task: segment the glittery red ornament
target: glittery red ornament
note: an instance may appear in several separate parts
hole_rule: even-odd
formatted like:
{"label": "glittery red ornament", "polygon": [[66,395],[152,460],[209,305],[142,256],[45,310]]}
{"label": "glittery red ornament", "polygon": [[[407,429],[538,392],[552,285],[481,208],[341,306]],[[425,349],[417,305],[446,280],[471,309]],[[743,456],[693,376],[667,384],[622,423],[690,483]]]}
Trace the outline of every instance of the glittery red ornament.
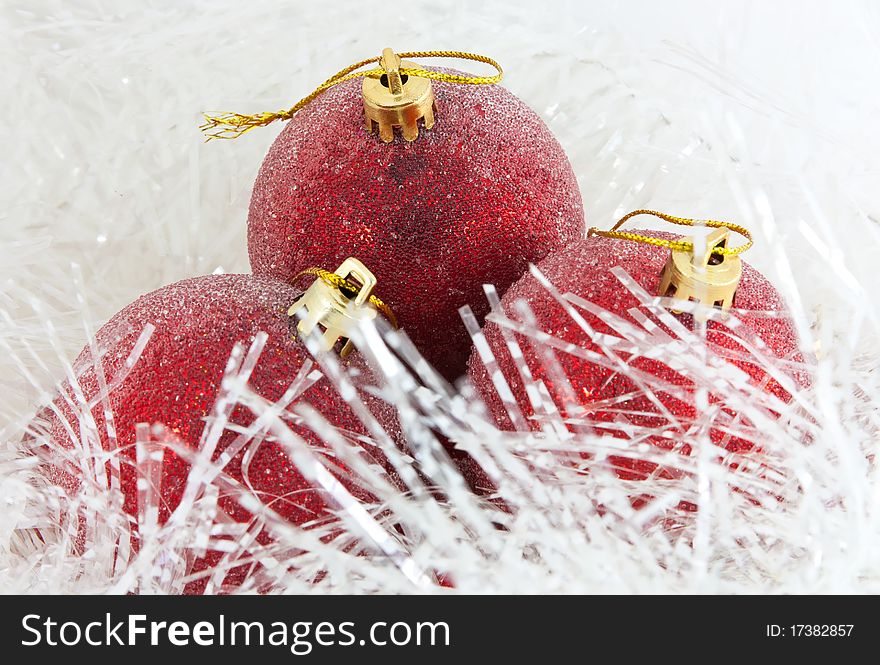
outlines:
{"label": "glittery red ornament", "polygon": [[408,143],[399,133],[390,144],[365,129],[362,81],[353,80],[329,89],[294,115],[271,147],[257,178],[250,207],[248,233],[249,256],[254,274],[287,280],[309,266],[334,266],[351,253],[369,265],[383,285],[383,299],[396,311],[400,324],[429,361],[449,380],[464,373],[471,343],[456,310],[467,303],[480,315],[486,314],[481,284],[494,283],[502,290],[519,278],[528,265],[584,235],[583,211],[576,179],[561,147],[538,116],[507,90],[497,85],[472,86],[432,81],[437,107],[435,125]]}
{"label": "glittery red ornament", "polygon": [[[114,316],[96,335],[101,367],[108,382],[120,372],[147,323],[156,328],[129,374],[109,392],[109,401],[116,438],[115,447],[121,451],[121,486],[126,514],[138,514],[135,457],[135,427],[136,423],[162,424],[167,432],[186,445],[196,449],[215,402],[230,354],[237,341],[248,345],[260,331],[269,336],[248,383],[251,389],[269,401],[279,401],[311,355],[297,338],[287,309],[301,292],[283,282],[246,275],[218,275],[185,280],[144,295]],[[259,443],[244,469],[242,463],[248,445],[233,455],[223,469],[227,475],[250,486],[257,496],[285,519],[298,526],[327,513],[328,505],[321,491],[312,487],[292,463],[280,444],[268,439]],[[364,427],[326,378],[321,378],[293,402],[307,401],[348,436],[366,436]],[[160,523],[164,523],[182,498],[191,466],[172,451],[166,448],[158,493]],[[78,381],[87,400],[98,402],[91,410],[103,449],[112,450],[93,359],[88,346],[73,365],[82,373]],[[369,493],[346,478],[346,468],[330,454],[328,458],[333,472],[353,495],[362,500],[373,500]],[[220,509],[239,522],[247,521],[250,515],[231,497],[220,496]],[[371,372],[357,352],[346,361],[351,371],[367,384],[373,381]],[[51,431],[55,443],[66,448],[76,445],[64,423],[56,419]],[[394,422],[393,409],[376,398],[364,396],[369,405],[390,428]],[[77,490],[80,482],[66,470],[50,469],[46,473],[69,491]],[[238,404],[230,415],[230,424],[247,428],[256,418],[250,410]],[[317,435],[304,427],[296,427],[295,432],[316,450],[326,447]],[[239,433],[225,428],[212,459],[216,460]],[[220,558],[215,551],[196,561],[192,572],[204,570]],[[80,433],[80,423],[71,408],[63,404],[62,411],[73,432]],[[360,443],[378,462],[389,465],[379,449]],[[186,592],[201,592],[205,580],[188,585]],[[243,571],[233,571],[226,583],[240,583]],[[74,391],[67,385],[65,392],[76,403]]]}
{"label": "glittery red ornament", "polygon": [[[694,400],[694,385],[687,375],[657,359],[618,354],[634,370],[645,373],[660,402],[674,416],[671,422],[628,375],[583,357],[557,350],[555,355],[583,411],[577,421],[595,432],[628,438],[620,422],[627,422],[638,428],[656,429],[646,440],[657,448],[691,454],[690,446],[679,444],[676,436],[695,426],[697,411]],[[656,294],[669,249],[607,237],[588,237],[548,257],[537,266],[561,294],[572,293],[595,305],[597,309],[575,307],[597,334],[624,340],[622,334],[599,308],[640,328],[630,311],[641,307],[639,299],[611,272],[618,265],[651,295]],[[755,345],[764,356],[800,362],[796,334],[778,291],[757,271],[743,261],[742,276],[733,302],[734,314],[744,324],[733,329],[714,319],[707,322],[706,345],[748,374],[753,385],[760,385],[787,403],[791,397],[761,366],[742,341]],[[536,328],[588,352],[602,353],[596,342],[531,274],[526,275],[506,292],[501,302],[506,315],[518,320],[513,303],[524,300],[534,312]],[[729,434],[737,412],[724,403],[724,395],[712,393],[709,401],[722,406],[709,432],[711,440],[722,449],[739,454],[760,447],[760,432],[747,439],[741,436],[750,423],[741,421],[733,427],[738,435]],[[490,323],[485,328],[485,335],[525,417],[534,416],[517,370],[496,324]],[[480,359],[475,352],[469,364],[469,376],[500,428],[508,429],[513,426]],[[542,380],[558,406],[568,401],[548,371],[544,360],[529,342],[521,343],[525,361],[536,380]],[[636,457],[610,456],[607,461],[622,480],[640,480],[657,471],[657,463]],[[688,330],[695,330],[694,317],[683,313],[674,316]],[[645,316],[674,339],[675,333],[651,316]],[[635,231],[647,235],[670,239],[677,237],[661,232]],[[802,385],[806,380],[798,370],[785,371]],[[676,470],[660,469],[660,477],[674,477]],[[530,427],[540,430],[540,421],[532,419]],[[689,353],[685,343],[680,353]]]}

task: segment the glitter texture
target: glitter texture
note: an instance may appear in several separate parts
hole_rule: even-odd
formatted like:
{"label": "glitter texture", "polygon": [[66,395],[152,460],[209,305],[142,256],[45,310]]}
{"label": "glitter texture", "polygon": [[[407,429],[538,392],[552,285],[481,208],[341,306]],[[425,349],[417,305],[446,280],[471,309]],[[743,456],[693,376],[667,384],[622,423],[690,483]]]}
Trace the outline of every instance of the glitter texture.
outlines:
{"label": "glitter texture", "polygon": [[[119,468],[125,513],[134,517],[139,512],[135,452],[135,427],[137,423],[164,424],[163,436],[197,449],[218,394],[225,367],[236,342],[248,344],[260,331],[269,335],[249,382],[250,388],[268,401],[279,401],[311,357],[303,344],[297,341],[286,309],[300,292],[285,283],[246,275],[214,275],[182,281],[147,294],[116,314],[95,336],[107,383],[122,370],[145,325],[152,324],[156,329],[128,375],[108,392],[117,446],[125,461]],[[250,488],[259,499],[291,523],[300,525],[326,516],[328,507],[322,493],[309,485],[277,442],[255,437],[233,455],[223,469],[228,476]],[[321,411],[328,420],[350,436],[365,436],[365,429],[325,377],[308,386],[294,402],[305,400]],[[158,489],[158,523],[164,523],[182,498],[191,466],[179,456],[166,448]],[[113,450],[100,397],[100,390],[90,348],[86,347],[74,364],[82,393],[91,404],[102,449]],[[212,458],[216,460],[256,416],[239,404],[233,410]],[[80,446],[67,427],[81,427],[69,406],[58,400],[66,422],[56,419],[51,432],[56,443],[67,448]],[[235,498],[220,496],[219,508],[239,523],[251,519]],[[345,467],[337,461],[330,465],[347,490],[360,500],[374,500],[366,491],[347,480]],[[80,481],[69,470],[47,469],[47,474],[69,491],[75,491]],[[354,353],[348,363],[351,372],[369,382],[372,374],[360,354]],[[320,437],[307,428],[294,425],[294,431],[314,449],[327,449]],[[368,398],[368,403],[387,424],[393,421],[392,409],[375,398]],[[204,571],[220,554],[209,551],[206,558],[195,562],[192,572]],[[360,442],[378,461],[386,462],[378,449]],[[239,582],[244,572],[233,570],[226,584]],[[187,586],[187,592],[198,592],[205,586],[198,581]],[[68,383],[63,392],[74,401],[76,395]],[[269,541],[262,533],[259,542]]]}
{"label": "glitter texture", "polygon": [[503,290],[520,276],[527,266],[584,234],[583,210],[576,179],[561,147],[538,116],[502,86],[463,86],[433,81],[438,110],[435,127],[409,144],[398,134],[390,145],[365,131],[360,80],[354,80],[329,90],[294,116],[271,147],[255,183],[249,212],[248,245],[253,273],[288,280],[311,265],[333,270],[346,256],[356,256],[378,276],[378,295],[394,309],[402,326],[425,355],[447,379],[457,378],[465,369],[471,343],[456,312],[461,305],[473,304],[478,315],[484,314],[481,284],[493,283]]}
{"label": "glitter texture", "polygon": [[[637,356],[621,350],[611,352],[623,361],[623,367],[559,351],[555,352],[565,380],[555,379],[545,356],[528,343],[522,343],[524,359],[535,380],[543,381],[556,405],[568,405],[569,427],[631,440],[634,446],[646,441],[660,449],[692,454],[692,444],[680,442],[702,427],[708,427],[711,441],[730,453],[748,452],[760,445],[760,434],[753,425],[736,420],[736,411],[724,402],[726,389],[708,395],[708,403],[719,407],[710,425],[703,423],[695,400],[696,390],[686,366],[675,369],[642,353]],[[530,273],[510,288],[501,301],[505,314],[515,318],[516,303],[524,300],[535,315],[534,328],[582,350],[602,354],[639,334],[620,331],[638,320],[632,315],[639,311],[653,321],[644,311],[643,304],[611,270],[620,267],[651,295],[656,294],[669,249],[617,239],[592,236],[546,258],[537,268],[561,294],[575,294],[595,307],[577,309],[597,335],[608,335],[601,344],[572,319],[550,292]],[[742,276],[732,310],[743,325],[734,330],[711,319],[706,326],[706,346],[724,356],[729,363],[746,372],[750,382],[788,403],[790,396],[743,345],[743,340],[768,357],[801,363],[795,332],[779,293],[760,273],[743,261]],[[541,419],[530,405],[515,362],[502,350],[505,343],[498,325],[488,323],[484,333],[521,409],[535,431],[541,429]],[[511,429],[512,422],[476,352],[468,365],[471,380],[488,405],[492,416],[501,429]],[[638,456],[609,456],[608,462],[620,479],[641,481],[658,470],[658,464]],[[698,353],[661,321],[642,328],[657,331],[667,343],[683,343],[676,355]],[[688,313],[674,315],[686,331],[695,331],[694,318]],[[807,381],[801,367],[790,372],[801,386]],[[650,389],[668,412],[666,416],[644,391]],[[655,237],[674,238],[679,236],[656,231],[637,231]],[[664,467],[658,471],[660,478],[673,478],[677,471]],[[616,316],[626,321],[621,325],[610,318]],[[579,403],[571,408],[572,394]],[[634,376],[644,381],[640,387]]]}

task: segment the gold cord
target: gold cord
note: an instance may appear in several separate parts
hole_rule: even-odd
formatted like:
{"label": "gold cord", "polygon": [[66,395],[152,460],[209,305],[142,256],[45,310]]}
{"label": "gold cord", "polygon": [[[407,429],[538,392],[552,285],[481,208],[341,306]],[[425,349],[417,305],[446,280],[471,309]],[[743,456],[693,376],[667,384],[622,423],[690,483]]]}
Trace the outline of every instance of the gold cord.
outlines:
{"label": "gold cord", "polygon": [[726,228],[739,234],[746,238],[748,242],[740,246],[731,248],[717,246],[712,248],[711,253],[727,256],[736,256],[748,250],[753,244],[751,233],[746,227],[734,223],[714,220],[698,220],[679,217],[656,211],[643,209],[630,212],[623,217],[609,230],[601,230],[596,227],[589,228],[588,236],[601,236],[611,238],[628,240],[681,251],[692,252],[694,247],[692,242],[680,240],[670,240],[652,237],[630,232],[617,230],[624,223],[631,218],[642,214],[651,215],[677,225],[688,226],[703,226],[715,228]]}
{"label": "gold cord", "polygon": [[[355,284],[335,273],[317,267],[313,267],[302,271],[295,277],[293,281],[297,280],[301,277],[308,275],[314,275],[329,285],[342,291],[347,291],[354,295],[358,293],[360,289]],[[370,295],[369,302],[386,317],[395,329],[399,328],[396,316],[390,306],[374,295]]]}
{"label": "gold cord", "polygon": [[[224,113],[217,115],[204,114],[205,122],[198,127],[206,134],[206,140],[236,138],[257,127],[264,126],[278,120],[289,120],[300,110],[329,88],[350,80],[363,77],[378,78],[387,73],[385,69],[381,67],[358,72],[357,70],[367,65],[381,62],[381,56],[360,61],[338,72],[319,85],[314,91],[289,108],[274,112],[264,112],[256,114]],[[497,74],[490,76],[477,76],[452,74],[417,68],[399,68],[400,75],[419,77],[450,83],[470,85],[487,85],[501,82],[503,75],[503,71],[499,63],[488,56],[460,51],[412,51],[398,54],[400,58],[418,58],[439,57],[463,59],[488,64],[497,70]]]}

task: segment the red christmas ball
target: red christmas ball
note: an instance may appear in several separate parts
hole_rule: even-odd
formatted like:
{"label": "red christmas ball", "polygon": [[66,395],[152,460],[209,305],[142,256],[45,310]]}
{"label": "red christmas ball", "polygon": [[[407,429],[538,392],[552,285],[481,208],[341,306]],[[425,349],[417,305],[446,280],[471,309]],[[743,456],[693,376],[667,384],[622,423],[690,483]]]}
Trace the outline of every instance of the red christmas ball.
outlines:
{"label": "red christmas ball", "polygon": [[[269,401],[277,401],[283,396],[311,355],[297,339],[287,309],[301,292],[283,282],[246,275],[218,275],[185,280],[144,295],[115,315],[95,336],[102,370],[108,382],[122,370],[146,324],[156,328],[131,371],[108,393],[115,431],[115,445],[109,435],[93,357],[88,346],[73,365],[80,371],[79,386],[91,407],[102,449],[120,451],[120,481],[126,514],[138,515],[135,424],[162,424],[166,436],[197,450],[208,417],[212,413],[230,353],[238,341],[248,345],[260,331],[269,336],[248,382],[251,389]],[[260,500],[288,521],[299,526],[327,514],[328,504],[321,490],[314,488],[295,467],[280,444],[268,438],[254,448],[249,444],[233,454],[223,469],[226,474],[251,490]],[[295,402],[306,400],[349,437],[367,436],[365,428],[325,377],[308,387]],[[158,488],[159,523],[165,523],[183,496],[190,469],[189,463],[166,447]],[[59,398],[62,419],[55,419],[50,432],[56,445],[69,449],[78,446],[82,431],[76,412]],[[344,465],[329,452],[326,458],[337,479],[357,498],[369,502],[375,498],[347,477]],[[80,489],[81,481],[66,467],[47,469],[47,474],[71,493]],[[221,492],[219,508],[236,521],[247,522],[251,517],[234,498]],[[374,382],[372,372],[357,352],[348,358],[349,369],[366,384]],[[369,405],[389,428],[394,421],[393,409],[379,400],[365,395]],[[231,426],[246,427],[254,422],[254,413],[238,404],[229,416]],[[216,461],[239,434],[226,427],[211,459]],[[296,427],[294,431],[316,451],[326,447],[318,436],[304,427]],[[209,551],[208,556],[195,562],[192,572],[204,571],[219,560],[221,554]],[[380,449],[359,442],[371,455],[395,477]],[[241,583],[245,570],[235,568],[226,580],[227,585]],[[205,586],[205,579],[188,584],[187,593],[201,592]],[[75,393],[69,383],[64,389],[67,398],[78,404]],[[257,540],[271,542],[266,533]],[[136,550],[137,535],[131,538]]]}
{"label": "red christmas ball", "polygon": [[[645,310],[638,299],[611,270],[619,266],[652,296],[657,293],[669,249],[625,240],[596,236],[576,242],[538,263],[539,270],[561,294],[571,293],[593,304],[589,307],[574,306],[594,331],[589,334],[530,273],[508,289],[501,302],[506,316],[519,320],[514,304],[524,300],[534,313],[536,328],[594,356],[588,357],[559,350],[554,353],[572,390],[564,389],[547,368],[547,363],[532,344],[517,333],[526,363],[536,381],[542,381],[557,405],[569,404],[573,393],[582,412],[571,421],[592,431],[634,441],[634,445],[645,440],[657,448],[691,454],[691,446],[680,441],[697,426],[701,414],[695,403],[695,384],[687,369],[673,368],[660,359],[614,351],[627,370],[603,361],[601,346],[626,341],[626,325],[674,339],[680,335]],[[711,319],[707,321],[706,344],[710,350],[747,373],[749,382],[787,402],[791,395],[767,372],[748,346],[771,358],[800,362],[796,333],[779,292],[756,270],[743,261],[741,279],[733,303],[733,313],[742,325]],[[713,391],[709,402],[719,407],[709,429],[710,440],[719,447],[719,452],[744,453],[760,449],[760,433],[750,429],[750,423],[737,421],[737,410],[725,403],[725,395]],[[530,419],[530,428],[540,431],[541,423],[530,403],[516,366],[507,350],[498,325],[490,322],[485,328],[486,338],[524,416]],[[479,356],[475,352],[469,363],[469,376],[500,429],[513,428],[509,417]],[[636,455],[610,455],[606,462],[622,480],[643,480],[653,473],[669,479],[678,473]],[[630,372],[638,373],[672,417],[665,415],[633,378]],[[673,316],[688,332],[695,329],[694,318],[684,312]],[[785,370],[800,385],[808,381],[799,369]],[[676,236],[662,232],[635,231],[650,236],[671,239]],[[680,354],[694,353],[683,339]]]}
{"label": "red christmas ball", "polygon": [[352,80],[328,90],[295,114],[274,142],[256,179],[249,211],[248,244],[253,273],[288,280],[307,267],[335,267],[346,255],[356,255],[375,272],[383,287],[383,298],[395,310],[401,325],[429,361],[450,381],[464,373],[471,343],[456,310],[471,303],[478,316],[486,313],[481,285],[494,282],[502,290],[517,280],[528,265],[584,235],[583,211],[576,179],[561,147],[538,116],[506,89],[497,85],[472,86],[432,81],[437,109],[435,125],[409,143],[398,133],[390,144],[365,129],[362,81]]}

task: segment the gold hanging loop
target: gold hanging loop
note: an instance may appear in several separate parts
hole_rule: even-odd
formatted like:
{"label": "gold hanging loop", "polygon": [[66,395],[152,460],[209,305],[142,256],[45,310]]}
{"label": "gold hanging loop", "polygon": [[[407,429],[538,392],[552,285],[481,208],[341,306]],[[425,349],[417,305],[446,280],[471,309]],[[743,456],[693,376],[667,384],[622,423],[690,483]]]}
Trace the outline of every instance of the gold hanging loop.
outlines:
{"label": "gold hanging loop", "polygon": [[[199,128],[206,134],[206,140],[219,139],[234,139],[257,127],[264,126],[279,120],[288,120],[326,90],[339,84],[356,78],[381,79],[383,75],[388,76],[388,81],[392,82],[392,71],[399,81],[402,92],[406,85],[404,78],[425,80],[429,83],[433,80],[462,85],[488,85],[500,82],[503,77],[503,70],[497,61],[484,55],[460,51],[417,51],[394,54],[394,58],[386,58],[386,53],[394,53],[386,48],[382,56],[367,59],[351,65],[336,73],[321,84],[311,93],[289,108],[273,112],[264,112],[255,114],[221,113],[216,115],[204,114],[204,122]],[[452,74],[424,69],[414,62],[407,62],[402,59],[411,58],[430,58],[437,57],[461,59],[487,64],[496,69],[497,73],[490,76],[476,76],[468,74]],[[356,71],[370,64],[379,64],[376,68],[363,71]],[[392,95],[397,90],[396,83]]]}
{"label": "gold hanging loop", "polygon": [[327,352],[341,342],[340,356],[345,359],[355,348],[350,338],[355,328],[367,320],[372,320],[381,312],[396,329],[397,323],[395,315],[389,306],[373,294],[377,281],[375,276],[364,264],[354,257],[348,257],[333,273],[316,267],[299,272],[295,279],[310,274],[318,278],[289,308],[288,315],[293,317],[299,314],[301,318],[297,325],[298,334],[308,336],[316,330],[321,332],[322,349]]}
{"label": "gold hanging loop", "polygon": [[[746,227],[733,223],[715,220],[701,220],[679,217],[656,211],[640,209],[629,213],[623,217],[609,230],[601,230],[595,227],[589,229],[588,236],[599,236],[648,244],[669,249],[670,253],[662,272],[658,289],[658,295],[686,301],[694,301],[724,311],[728,310],[732,305],[742,272],[741,254],[753,245],[752,236]],[[626,221],[640,214],[648,214],[672,223],[684,226],[703,226],[715,229],[705,239],[705,245],[700,246],[693,237],[681,237],[672,240],[654,237],[632,232],[618,230]],[[736,247],[729,247],[728,242],[731,230],[747,238],[747,243]],[[709,309],[701,308],[694,314],[697,319],[704,320],[708,317]]]}

